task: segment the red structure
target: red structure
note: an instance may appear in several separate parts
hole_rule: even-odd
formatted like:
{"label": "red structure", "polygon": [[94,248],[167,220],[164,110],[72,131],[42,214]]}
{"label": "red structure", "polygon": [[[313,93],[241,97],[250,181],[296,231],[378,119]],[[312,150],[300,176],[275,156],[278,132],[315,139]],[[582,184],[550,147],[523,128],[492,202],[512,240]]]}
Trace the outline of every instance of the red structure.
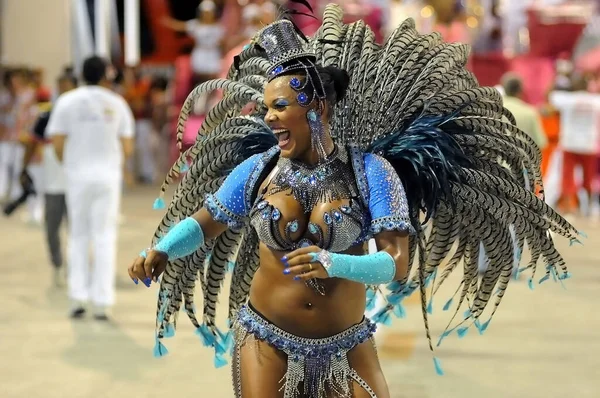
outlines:
{"label": "red structure", "polygon": [[585,21],[569,18],[563,18],[554,15],[552,19],[543,17],[541,11],[530,8],[527,12],[528,18],[528,26],[530,41],[530,49],[529,53],[510,58],[505,57],[502,53],[484,54],[475,54],[472,61],[473,71],[480,84],[490,86],[498,84],[502,75],[509,71],[515,71],[524,78],[526,100],[535,105],[542,104],[555,78],[554,63],[559,58],[570,57],[586,25]]}

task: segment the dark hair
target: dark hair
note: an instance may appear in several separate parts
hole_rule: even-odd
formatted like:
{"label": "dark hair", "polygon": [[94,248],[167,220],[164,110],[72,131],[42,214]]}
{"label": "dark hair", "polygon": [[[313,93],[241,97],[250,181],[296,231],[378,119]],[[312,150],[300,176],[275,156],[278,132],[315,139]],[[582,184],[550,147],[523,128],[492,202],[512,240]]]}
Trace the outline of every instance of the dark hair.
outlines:
{"label": "dark hair", "polygon": [[14,71],[12,68],[5,68],[3,72],[2,80],[4,87],[9,87],[11,83],[11,78]]}
{"label": "dark hair", "polygon": [[[326,99],[329,104],[334,105],[345,98],[345,96],[350,83],[350,75],[344,70],[335,66],[324,66],[317,65],[316,70],[322,82],[325,93]],[[302,69],[293,69],[288,72],[281,74],[283,75],[305,75]],[[313,95],[315,88],[310,84],[302,90],[310,97]],[[313,84],[318,84],[313,77]]]}
{"label": "dark hair", "polygon": [[150,88],[152,90],[156,90],[163,91],[167,90],[169,82],[167,78],[163,76],[155,76],[152,80]]}
{"label": "dark hair", "polygon": [[502,79],[502,85],[506,96],[515,97],[522,93],[523,89],[523,85],[522,80],[519,76],[513,73],[507,73]]}
{"label": "dark hair", "polygon": [[106,76],[108,65],[107,61],[100,57],[96,56],[91,57],[86,59],[83,64],[83,78],[86,83],[91,85],[95,85],[101,82]]}
{"label": "dark hair", "polygon": [[350,83],[350,75],[344,70],[334,66],[327,66],[325,67],[317,66],[317,70],[321,78],[324,87],[327,100],[330,104],[335,104],[344,99],[345,96]]}
{"label": "dark hair", "polygon": [[587,81],[583,75],[577,73],[573,73],[571,77],[571,91],[575,92],[580,91],[587,91],[588,82]]}
{"label": "dark hair", "polygon": [[76,76],[72,73],[68,73],[66,70],[64,73],[59,76],[57,80],[59,83],[63,81],[68,81],[75,87],[79,86],[78,85],[78,80]]}

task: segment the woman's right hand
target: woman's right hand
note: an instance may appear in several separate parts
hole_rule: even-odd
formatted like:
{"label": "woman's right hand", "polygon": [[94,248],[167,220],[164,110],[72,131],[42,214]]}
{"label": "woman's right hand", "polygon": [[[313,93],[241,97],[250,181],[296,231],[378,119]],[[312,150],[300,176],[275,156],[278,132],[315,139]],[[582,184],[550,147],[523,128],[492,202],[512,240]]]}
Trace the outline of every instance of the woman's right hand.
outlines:
{"label": "woman's right hand", "polygon": [[129,276],[136,285],[140,279],[149,288],[152,281],[158,282],[158,278],[165,269],[168,261],[168,257],[166,253],[154,250],[148,250],[145,257],[141,255],[138,257],[128,269]]}

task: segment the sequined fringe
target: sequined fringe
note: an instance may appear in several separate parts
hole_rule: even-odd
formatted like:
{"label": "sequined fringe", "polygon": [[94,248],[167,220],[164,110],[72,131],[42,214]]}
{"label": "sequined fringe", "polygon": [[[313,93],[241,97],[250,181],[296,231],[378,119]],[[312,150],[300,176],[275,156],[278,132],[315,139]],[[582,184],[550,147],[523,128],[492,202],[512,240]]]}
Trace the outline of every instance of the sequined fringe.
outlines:
{"label": "sequined fringe", "polygon": [[269,322],[247,305],[240,310],[236,321],[233,326],[235,337],[235,346],[233,370],[234,374],[234,387],[236,391],[236,397],[241,397],[241,385],[239,363],[239,349],[244,344],[249,344],[254,339],[266,342],[288,355],[287,372],[280,381],[282,385],[280,391],[284,391],[284,398],[296,398],[301,395],[300,384],[304,387],[302,393],[313,398],[326,398],[331,395],[342,398],[351,398],[352,394],[351,385],[353,379],[374,397],[372,390],[349,365],[347,353],[359,344],[372,338],[376,325],[366,318],[360,323],[334,336],[321,339],[310,339],[298,337],[284,331]]}

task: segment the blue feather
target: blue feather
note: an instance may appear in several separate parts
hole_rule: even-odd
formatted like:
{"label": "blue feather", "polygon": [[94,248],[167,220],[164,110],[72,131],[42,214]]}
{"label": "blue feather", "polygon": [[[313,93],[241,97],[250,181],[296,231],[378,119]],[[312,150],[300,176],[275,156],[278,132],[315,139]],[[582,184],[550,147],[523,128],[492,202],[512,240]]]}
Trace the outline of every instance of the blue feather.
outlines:
{"label": "blue feather", "polygon": [[441,364],[438,358],[434,357],[433,359],[436,372],[438,375],[443,376],[444,374]]}
{"label": "blue feather", "polygon": [[155,343],[155,345],[153,351],[153,356],[157,358],[162,357],[168,354],[168,351],[166,347],[160,342],[158,338],[156,338]]}
{"label": "blue feather", "polygon": [[430,115],[424,116],[422,112],[409,126],[406,130],[400,130],[383,137],[371,144],[367,151],[379,154],[389,161],[398,173],[404,185],[410,208],[422,208],[426,214],[423,224],[427,223],[437,206],[440,200],[445,200],[451,207],[453,203],[451,192],[453,183],[460,181],[459,171],[463,167],[468,167],[473,164],[460,146],[454,139],[451,134],[452,125],[448,123],[464,108],[461,107],[451,114],[445,115]]}
{"label": "blue feather", "polygon": [[277,145],[278,141],[275,135],[269,130],[258,130],[255,132],[247,135],[238,141],[238,146],[240,154],[242,154],[245,159],[255,154],[262,153]]}
{"label": "blue feather", "polygon": [[467,327],[462,327],[458,329],[457,328],[457,333],[459,338],[464,338],[467,333],[469,328]]}

